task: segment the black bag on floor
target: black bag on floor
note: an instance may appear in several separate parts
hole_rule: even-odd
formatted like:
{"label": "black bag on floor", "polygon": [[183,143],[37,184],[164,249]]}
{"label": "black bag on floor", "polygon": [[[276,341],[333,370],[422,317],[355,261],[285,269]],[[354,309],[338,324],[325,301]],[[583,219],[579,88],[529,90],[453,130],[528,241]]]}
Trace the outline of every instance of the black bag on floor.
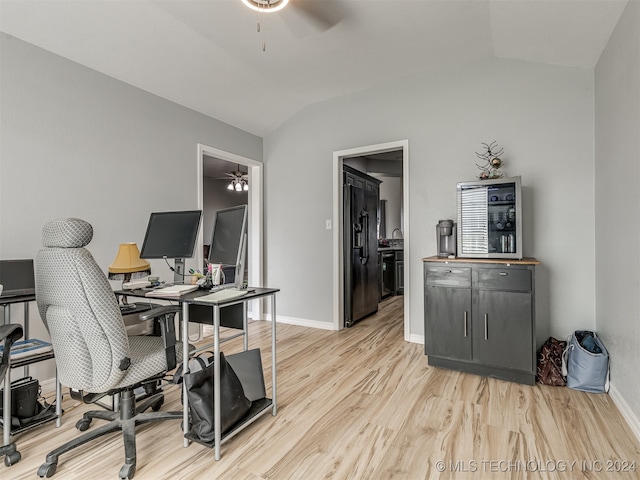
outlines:
{"label": "black bag on floor", "polygon": [[[25,377],[11,382],[11,415],[18,418],[29,418],[34,416],[37,412],[37,401],[40,389],[38,380],[31,377]],[[3,409],[2,395],[4,394],[4,388],[0,392],[0,415],[2,415]]]}
{"label": "black bag on floor", "polygon": [[[31,377],[25,377],[11,382],[11,427],[16,428],[25,427],[37,422],[50,415],[53,410],[54,406],[48,403],[41,397],[42,403],[37,400],[40,398],[40,388],[39,381]],[[4,414],[3,407],[3,400],[4,389],[0,389],[0,426],[4,427],[3,418]]]}
{"label": "black bag on floor", "polygon": [[[214,407],[213,403],[214,387],[214,356],[212,352],[192,359],[189,364],[190,372],[183,375],[182,378],[186,386],[191,418],[191,427],[186,436],[200,442],[209,443],[214,442]],[[245,396],[243,387],[236,374],[226,360],[222,351],[220,357],[220,395],[221,433],[225,432],[241,419],[249,411],[252,402]]]}
{"label": "black bag on floor", "polygon": [[537,368],[536,381],[541,384],[556,386],[563,386],[566,384],[564,376],[562,374],[562,361],[563,353],[566,347],[566,342],[550,337],[540,348],[537,353]]}

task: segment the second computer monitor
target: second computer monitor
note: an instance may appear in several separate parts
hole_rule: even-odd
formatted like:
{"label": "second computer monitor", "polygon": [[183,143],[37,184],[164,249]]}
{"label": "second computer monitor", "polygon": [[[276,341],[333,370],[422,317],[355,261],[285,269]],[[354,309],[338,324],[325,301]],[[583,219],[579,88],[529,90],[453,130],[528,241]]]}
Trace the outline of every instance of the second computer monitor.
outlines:
{"label": "second computer monitor", "polygon": [[198,210],[188,211],[157,212],[151,213],[142,247],[140,257],[144,259],[174,259],[174,283],[182,283],[185,277],[184,266],[184,259],[193,257],[202,212]]}
{"label": "second computer monitor", "polygon": [[239,206],[218,210],[214,218],[213,231],[208,259],[210,263],[235,267],[235,287],[242,288],[244,281],[244,269],[246,250],[247,224],[247,205],[239,205]]}

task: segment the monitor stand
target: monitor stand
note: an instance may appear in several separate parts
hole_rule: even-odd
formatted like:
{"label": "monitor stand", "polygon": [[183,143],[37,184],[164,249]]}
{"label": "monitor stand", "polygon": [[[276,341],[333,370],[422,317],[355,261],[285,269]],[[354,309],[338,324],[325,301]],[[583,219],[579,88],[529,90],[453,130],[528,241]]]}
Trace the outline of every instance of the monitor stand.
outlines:
{"label": "monitor stand", "polygon": [[183,258],[175,258],[174,261],[174,284],[178,285],[179,284],[185,284],[185,262]]}

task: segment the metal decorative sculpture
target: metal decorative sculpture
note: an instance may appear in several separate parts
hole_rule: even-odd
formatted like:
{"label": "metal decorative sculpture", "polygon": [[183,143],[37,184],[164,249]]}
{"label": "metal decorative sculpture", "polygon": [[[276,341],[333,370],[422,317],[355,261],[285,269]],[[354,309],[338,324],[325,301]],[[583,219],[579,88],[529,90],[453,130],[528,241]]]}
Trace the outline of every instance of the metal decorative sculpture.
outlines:
{"label": "metal decorative sculpture", "polygon": [[475,152],[479,159],[486,161],[483,165],[475,164],[481,171],[480,175],[478,175],[478,179],[482,180],[502,178],[503,174],[497,171],[503,164],[501,157],[504,151],[498,146],[497,142],[494,141],[489,144],[483,143],[482,144],[486,150],[481,153]]}

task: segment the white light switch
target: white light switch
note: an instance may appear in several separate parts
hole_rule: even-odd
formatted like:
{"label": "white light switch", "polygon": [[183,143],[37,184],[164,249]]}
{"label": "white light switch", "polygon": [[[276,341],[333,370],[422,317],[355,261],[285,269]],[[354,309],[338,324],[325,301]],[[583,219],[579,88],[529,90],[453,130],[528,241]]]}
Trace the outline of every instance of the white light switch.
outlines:
{"label": "white light switch", "polygon": [[332,228],[332,222],[329,218],[327,221],[326,219],[326,228],[327,230],[331,230]]}

